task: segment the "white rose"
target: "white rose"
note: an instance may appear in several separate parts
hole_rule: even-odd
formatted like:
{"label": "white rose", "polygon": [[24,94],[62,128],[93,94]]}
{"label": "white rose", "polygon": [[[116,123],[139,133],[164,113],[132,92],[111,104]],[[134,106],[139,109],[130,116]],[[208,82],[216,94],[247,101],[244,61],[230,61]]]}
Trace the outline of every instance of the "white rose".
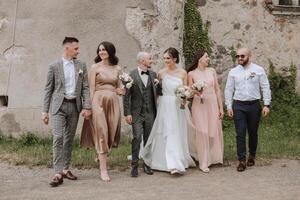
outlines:
{"label": "white rose", "polygon": [[132,87],[133,83],[131,82],[130,82],[126,84],[126,88],[128,89]]}

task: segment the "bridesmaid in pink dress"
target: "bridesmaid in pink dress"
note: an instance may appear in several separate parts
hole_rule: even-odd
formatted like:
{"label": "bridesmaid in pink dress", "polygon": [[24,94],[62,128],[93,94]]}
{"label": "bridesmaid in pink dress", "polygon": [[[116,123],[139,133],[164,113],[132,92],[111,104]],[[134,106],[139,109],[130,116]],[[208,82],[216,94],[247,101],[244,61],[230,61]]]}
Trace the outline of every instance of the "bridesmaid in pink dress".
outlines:
{"label": "bridesmaid in pink dress", "polygon": [[221,93],[217,78],[216,71],[212,68],[208,68],[209,62],[210,60],[208,54],[203,50],[199,50],[196,54],[193,62],[191,66],[188,70],[188,85],[191,86],[198,81],[205,81],[205,86],[202,92],[195,91],[192,106],[192,119],[196,129],[196,143],[198,159],[199,163],[199,167],[203,172],[208,173],[210,169],[208,167],[212,164],[223,163],[223,135],[221,123],[221,118],[222,120],[224,114]]}

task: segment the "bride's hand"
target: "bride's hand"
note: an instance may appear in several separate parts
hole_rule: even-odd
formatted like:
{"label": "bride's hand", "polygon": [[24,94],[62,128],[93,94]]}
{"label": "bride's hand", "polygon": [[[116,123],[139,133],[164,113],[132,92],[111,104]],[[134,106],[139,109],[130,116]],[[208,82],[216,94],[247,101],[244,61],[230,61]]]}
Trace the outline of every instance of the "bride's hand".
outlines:
{"label": "bride's hand", "polygon": [[181,105],[185,106],[187,102],[187,99],[182,99],[181,101]]}

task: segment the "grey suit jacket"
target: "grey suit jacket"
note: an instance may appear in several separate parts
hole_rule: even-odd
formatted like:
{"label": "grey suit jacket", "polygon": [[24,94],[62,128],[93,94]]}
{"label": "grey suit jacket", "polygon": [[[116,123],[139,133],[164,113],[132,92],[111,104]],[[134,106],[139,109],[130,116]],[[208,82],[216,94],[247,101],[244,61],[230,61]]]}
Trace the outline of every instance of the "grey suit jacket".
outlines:
{"label": "grey suit jacket", "polygon": [[[64,76],[63,63],[62,59],[49,65],[49,67],[45,89],[45,94],[43,108],[43,112],[47,113],[49,112],[50,104],[51,102],[51,114],[56,114],[61,106],[65,95],[65,80]],[[78,112],[80,112],[82,108],[85,109],[91,109],[91,103],[89,91],[87,71],[86,64],[80,61],[75,59],[74,61],[75,71],[75,82],[76,86],[75,90],[76,102]]]}
{"label": "grey suit jacket", "polygon": [[[135,69],[130,72],[130,75],[133,79],[133,86],[129,89],[126,92],[123,99],[124,112],[124,116],[131,115],[132,115],[134,119],[140,114],[142,107],[143,100],[142,93],[143,83],[139,75],[139,73],[138,69]],[[149,70],[149,77],[148,81],[151,81],[154,96],[154,100],[155,102],[157,98],[156,89],[154,82],[154,80],[157,76],[156,73],[151,70]],[[155,109],[152,113],[156,114],[156,106]],[[155,105],[156,105],[156,101],[155,103]]]}

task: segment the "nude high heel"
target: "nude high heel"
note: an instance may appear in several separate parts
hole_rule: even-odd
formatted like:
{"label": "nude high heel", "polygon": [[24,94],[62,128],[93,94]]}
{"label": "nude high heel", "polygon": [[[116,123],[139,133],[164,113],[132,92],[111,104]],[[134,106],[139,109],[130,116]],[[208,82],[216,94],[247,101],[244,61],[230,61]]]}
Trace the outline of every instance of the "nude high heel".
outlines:
{"label": "nude high heel", "polygon": [[111,180],[108,174],[107,167],[107,154],[105,153],[103,154],[99,154],[99,159],[100,165],[99,163],[100,173],[101,179],[106,182],[109,182]]}

